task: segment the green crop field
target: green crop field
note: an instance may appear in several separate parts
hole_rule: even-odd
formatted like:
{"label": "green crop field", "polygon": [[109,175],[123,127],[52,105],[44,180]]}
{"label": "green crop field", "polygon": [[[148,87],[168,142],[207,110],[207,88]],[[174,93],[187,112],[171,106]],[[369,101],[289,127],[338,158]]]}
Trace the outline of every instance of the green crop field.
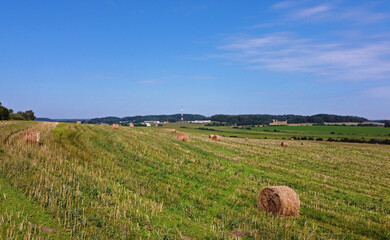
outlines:
{"label": "green crop field", "polygon": [[[189,142],[178,142],[166,127],[121,127],[116,131],[109,126],[83,124],[7,121],[0,123],[0,239],[232,239],[390,239],[390,146],[384,145],[305,141],[305,145],[300,145],[301,141],[290,141],[287,148],[280,148],[280,139],[260,139],[259,134],[274,134],[274,132],[263,132],[263,128],[246,130],[224,127],[218,128],[221,133],[253,137],[248,142],[241,138],[225,137],[219,142],[212,142],[207,135],[213,132],[189,127],[176,129],[190,133]],[[300,216],[282,218],[257,210],[257,196],[264,186],[286,185],[296,190],[301,202]],[[332,131],[346,135],[355,134],[382,137],[388,133],[365,128],[360,132],[357,127],[345,128],[338,127],[312,128],[310,132],[305,132],[305,128],[269,127],[270,130],[277,128],[284,136],[297,135],[326,135]],[[39,130],[41,134],[41,145],[25,144],[22,132],[27,129]]]}
{"label": "green crop field", "polygon": [[344,138],[360,139],[365,140],[376,139],[381,140],[390,139],[390,128],[378,127],[345,126],[283,126],[248,127],[215,126],[206,126],[203,124],[181,124],[178,123],[174,124],[168,124],[165,128],[176,128],[186,132],[212,134],[212,133],[227,137],[241,137],[257,138],[286,139],[294,137],[306,137],[321,138],[326,141],[329,138],[339,139]]}

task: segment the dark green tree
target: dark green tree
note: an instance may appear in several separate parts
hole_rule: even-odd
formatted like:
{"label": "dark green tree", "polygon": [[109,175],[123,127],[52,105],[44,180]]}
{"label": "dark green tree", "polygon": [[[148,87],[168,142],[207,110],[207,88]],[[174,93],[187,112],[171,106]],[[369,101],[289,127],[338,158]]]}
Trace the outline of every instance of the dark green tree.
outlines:
{"label": "dark green tree", "polygon": [[0,101],[0,120],[9,120],[9,111],[6,107],[2,106],[2,104]]}

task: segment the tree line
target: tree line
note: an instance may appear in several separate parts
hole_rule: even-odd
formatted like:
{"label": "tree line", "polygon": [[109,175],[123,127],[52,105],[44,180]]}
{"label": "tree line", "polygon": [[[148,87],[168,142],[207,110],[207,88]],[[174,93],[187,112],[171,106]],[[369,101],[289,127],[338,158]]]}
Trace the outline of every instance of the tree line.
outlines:
{"label": "tree line", "polygon": [[222,122],[226,123],[230,125],[267,125],[273,122],[273,120],[282,121],[288,121],[288,123],[309,123],[322,124],[326,122],[364,122],[369,120],[361,117],[353,116],[344,116],[328,114],[319,114],[310,116],[292,115],[276,115],[262,114],[240,115],[226,115],[220,114],[211,116],[210,120],[217,122]]}
{"label": "tree line", "polygon": [[19,111],[15,113],[13,109],[9,109],[2,105],[1,101],[0,104],[0,120],[35,120],[36,118],[33,111],[32,110],[28,110],[24,112],[23,111]]}

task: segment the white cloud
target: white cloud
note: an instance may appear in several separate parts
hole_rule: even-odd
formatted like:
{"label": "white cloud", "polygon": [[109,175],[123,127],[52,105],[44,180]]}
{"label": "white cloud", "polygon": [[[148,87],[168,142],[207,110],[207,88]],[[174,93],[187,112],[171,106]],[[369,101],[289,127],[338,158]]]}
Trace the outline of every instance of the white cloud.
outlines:
{"label": "white cloud", "polygon": [[326,5],[319,5],[313,7],[307,8],[300,10],[295,14],[294,13],[294,17],[299,18],[303,18],[310,17],[327,12],[330,10],[330,6]]}
{"label": "white cloud", "polygon": [[364,97],[373,98],[390,98],[390,86],[382,86],[384,87],[379,87],[367,89],[362,92],[362,94]]}
{"label": "white cloud", "polygon": [[352,46],[342,41],[326,42],[320,42],[319,40],[306,38],[299,38],[290,33],[274,33],[257,37],[237,38],[233,41],[219,47],[224,52],[221,56],[231,60],[243,62],[252,68],[266,69],[274,71],[299,72],[310,72],[318,74],[325,77],[329,80],[364,80],[387,79],[390,75],[390,41],[379,41],[367,43],[359,43]]}

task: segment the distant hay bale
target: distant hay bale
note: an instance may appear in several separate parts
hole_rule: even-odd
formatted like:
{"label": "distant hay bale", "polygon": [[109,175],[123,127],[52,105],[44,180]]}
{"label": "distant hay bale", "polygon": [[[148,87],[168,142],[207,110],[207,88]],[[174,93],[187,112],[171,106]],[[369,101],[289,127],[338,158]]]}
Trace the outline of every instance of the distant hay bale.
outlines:
{"label": "distant hay bale", "polygon": [[75,123],[80,124],[81,124],[81,121],[78,121]]}
{"label": "distant hay bale", "polygon": [[113,130],[119,130],[119,124],[113,124],[112,127]]}
{"label": "distant hay bale", "polygon": [[40,142],[40,132],[37,130],[33,130],[29,129],[24,131],[24,136],[23,138],[26,143],[37,144],[41,143]]}
{"label": "distant hay bale", "polygon": [[244,139],[245,141],[249,141],[249,138],[245,137]]}
{"label": "distant hay bale", "polygon": [[209,136],[210,140],[214,135],[212,134],[210,134]]}
{"label": "distant hay bale", "polygon": [[284,142],[284,140],[281,144],[282,147],[288,147],[288,142]]}
{"label": "distant hay bale", "polygon": [[301,144],[301,145],[305,145],[302,141]]}
{"label": "distant hay bale", "polygon": [[171,133],[176,133],[178,131],[175,129],[171,129]]}
{"label": "distant hay bale", "polygon": [[290,138],[291,141],[296,140],[294,138]]}
{"label": "distant hay bale", "polygon": [[299,197],[294,190],[287,186],[273,186],[269,187],[266,187],[262,189],[258,197],[258,206],[260,210],[276,214],[282,217],[289,216],[295,216],[299,215],[300,206],[300,202]]}
{"label": "distant hay bale", "polygon": [[129,125],[130,128],[133,128],[134,126],[133,122],[132,124],[131,122]]}
{"label": "distant hay bale", "polygon": [[180,132],[178,134],[177,132],[176,138],[177,140],[187,142],[189,140],[189,136],[187,134]]}
{"label": "distant hay bale", "polygon": [[211,140],[216,141],[221,141],[221,137],[218,135],[213,135],[211,138]]}

